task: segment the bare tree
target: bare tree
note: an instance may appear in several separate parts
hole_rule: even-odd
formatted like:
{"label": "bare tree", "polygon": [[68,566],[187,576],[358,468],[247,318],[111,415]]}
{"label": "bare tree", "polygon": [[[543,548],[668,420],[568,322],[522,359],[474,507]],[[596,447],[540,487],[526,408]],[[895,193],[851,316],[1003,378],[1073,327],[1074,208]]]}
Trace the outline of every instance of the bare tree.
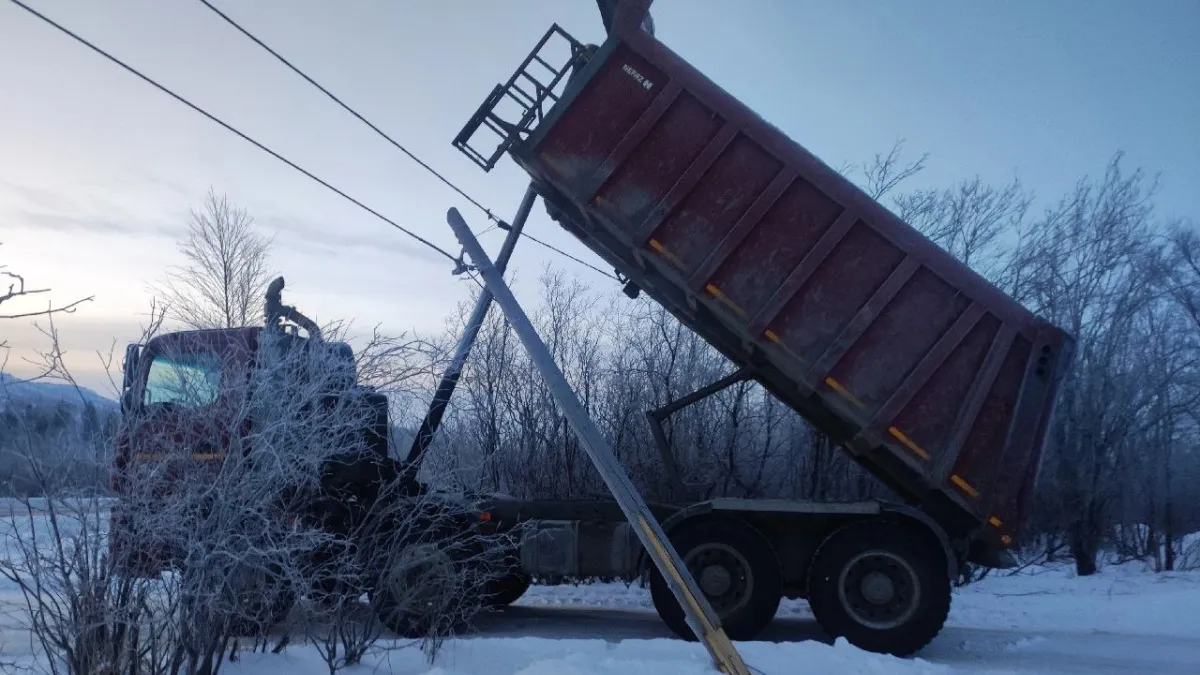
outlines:
{"label": "bare tree", "polygon": [[1121,488],[1118,481],[1124,459],[1137,443],[1137,419],[1153,399],[1149,392],[1160,384],[1148,382],[1141,360],[1142,352],[1136,329],[1139,314],[1157,293],[1162,251],[1153,238],[1151,197],[1154,185],[1147,186],[1142,171],[1123,172],[1118,154],[1100,179],[1080,181],[1075,190],[1034,224],[1014,263],[1023,267],[1022,293],[1036,310],[1061,324],[1078,339],[1074,371],[1062,389],[1049,460],[1053,468],[1046,477],[1061,498],[1057,511],[1064,517],[1070,548],[1080,575],[1093,574],[1097,568],[1097,555]]}
{"label": "bare tree", "polygon": [[929,154],[924,152],[916,161],[906,162],[902,159],[905,141],[901,139],[896,141],[887,154],[876,153],[872,160],[859,165],[846,167],[842,173],[850,174],[854,171],[861,171],[864,183],[862,187],[873,199],[880,200],[892,193],[903,183],[924,170]]}
{"label": "bare tree", "polygon": [[1182,307],[1195,329],[1200,333],[1200,228],[1187,220],[1176,224],[1167,232],[1174,264],[1172,270],[1172,284],[1171,293],[1176,302]]}
{"label": "bare tree", "polygon": [[[64,305],[56,305],[49,303],[46,307],[37,309],[18,309],[8,311],[14,304],[49,293],[52,289],[45,287],[30,287],[23,275],[9,268],[7,264],[0,262],[0,280],[8,282],[0,286],[0,320],[9,320],[45,317],[60,313],[73,313],[79,305],[93,300],[95,296],[89,296],[75,300]],[[7,349],[8,341],[0,337],[0,349]],[[7,358],[7,353],[4,360],[0,360],[0,371]],[[3,307],[6,303],[10,307]]]}
{"label": "bare tree", "polygon": [[177,247],[186,260],[185,264],[170,270],[155,290],[165,300],[167,317],[192,328],[229,328],[253,325],[258,321],[263,293],[270,279],[268,257],[271,240],[254,231],[252,219],[246,210],[231,203],[225,195],[219,196],[211,188],[201,208],[191,210],[187,234]]}
{"label": "bare tree", "polygon": [[1155,331],[1155,342],[1167,342],[1170,346],[1171,369],[1169,387],[1162,396],[1170,402],[1164,404],[1168,411],[1161,426],[1167,432],[1161,442],[1160,479],[1154,486],[1162,498],[1154,501],[1153,521],[1162,537],[1161,554],[1156,540],[1153,552],[1159,569],[1174,570],[1182,564],[1200,566],[1200,545],[1194,553],[1184,550],[1182,534],[1200,530],[1200,448],[1200,310],[1200,232],[1194,223],[1185,220],[1173,224],[1167,231],[1169,251],[1168,284],[1168,302],[1173,306],[1164,310],[1168,317],[1166,329]]}
{"label": "bare tree", "polygon": [[1003,245],[1003,236],[1019,234],[1032,198],[1015,179],[1004,187],[994,187],[975,177],[943,190],[919,190],[897,196],[894,200],[898,215],[965,264],[993,280],[998,280],[1001,271],[999,267],[1008,248]]}
{"label": "bare tree", "polygon": [[[6,554],[0,557],[0,574],[19,590],[23,603],[23,623],[39,651],[25,667],[31,671],[67,675],[99,673],[164,673],[170,651],[172,624],[151,618],[170,611],[174,598],[150,581],[116,575],[117,564],[107,545],[109,505],[94,479],[81,494],[76,484],[64,484],[63,475],[83,473],[108,477],[108,453],[94,453],[94,444],[112,445],[111,430],[94,429],[95,438],[87,435],[59,436],[55,453],[41,448],[33,412],[28,410],[7,419],[11,457],[22,463],[27,488],[0,517]],[[50,344],[41,357],[60,379],[78,388],[63,360],[53,321],[46,333]]]}

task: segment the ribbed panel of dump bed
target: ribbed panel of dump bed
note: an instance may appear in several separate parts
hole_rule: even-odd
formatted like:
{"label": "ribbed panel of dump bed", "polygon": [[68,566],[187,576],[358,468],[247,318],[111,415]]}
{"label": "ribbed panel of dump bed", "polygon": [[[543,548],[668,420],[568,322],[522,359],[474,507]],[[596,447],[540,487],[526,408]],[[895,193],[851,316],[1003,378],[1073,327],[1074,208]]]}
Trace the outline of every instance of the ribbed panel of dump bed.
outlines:
{"label": "ribbed panel of dump bed", "polygon": [[1025,517],[1061,370],[1073,343],[1063,331],[1043,321],[949,255],[720,88],[647,33],[631,32],[609,38],[531,137],[511,148],[512,156],[544,186],[548,199],[574,215],[576,235],[738,364],[752,369],[777,395],[824,428],[835,430],[858,460],[918,501],[937,491],[1005,543]]}

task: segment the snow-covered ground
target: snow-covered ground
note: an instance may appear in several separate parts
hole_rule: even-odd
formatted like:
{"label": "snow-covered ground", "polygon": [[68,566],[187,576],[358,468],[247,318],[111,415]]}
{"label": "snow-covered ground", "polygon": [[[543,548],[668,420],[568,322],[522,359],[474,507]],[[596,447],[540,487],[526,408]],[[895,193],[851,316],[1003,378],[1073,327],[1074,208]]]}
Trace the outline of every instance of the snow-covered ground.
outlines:
{"label": "snow-covered ground", "polygon": [[[955,592],[950,615],[943,633],[914,659],[903,660],[865,654],[842,642],[830,645],[803,601],[785,601],[763,640],[769,642],[739,645],[748,663],[765,673],[1024,673],[1041,675],[1087,673],[1200,673],[1200,572],[1152,573],[1140,562],[1104,568],[1097,576],[1076,578],[1070,565],[1033,568],[1015,576],[993,576]],[[656,620],[646,590],[618,583],[575,587],[536,587],[509,612],[511,627],[497,618],[497,629],[507,634],[531,633],[581,638],[589,631],[605,634],[610,641],[642,639],[670,635]]]}
{"label": "snow-covered ground", "polygon": [[[1075,578],[1069,566],[1038,567],[1015,576],[994,576],[955,592],[950,618],[940,636],[913,660],[865,653],[840,640],[833,644],[821,631],[802,601],[785,601],[776,620],[758,642],[738,644],[739,652],[755,672],[767,675],[826,673],[842,675],[989,674],[1007,673],[1033,675],[1133,673],[1200,674],[1200,572],[1152,573],[1140,563],[1106,567],[1095,577]],[[346,674],[388,672],[400,675],[682,675],[715,673],[702,646],[674,639],[653,612],[646,589],[619,583],[578,586],[535,587],[512,608],[481,617],[475,633],[449,641],[432,665],[417,648],[398,645],[380,652]],[[229,675],[264,675],[281,671],[293,675],[320,675],[329,672],[313,648],[295,643],[279,654],[246,654],[221,670]],[[20,597],[15,588],[0,578],[0,663],[23,660],[33,653],[29,634],[21,629]]]}

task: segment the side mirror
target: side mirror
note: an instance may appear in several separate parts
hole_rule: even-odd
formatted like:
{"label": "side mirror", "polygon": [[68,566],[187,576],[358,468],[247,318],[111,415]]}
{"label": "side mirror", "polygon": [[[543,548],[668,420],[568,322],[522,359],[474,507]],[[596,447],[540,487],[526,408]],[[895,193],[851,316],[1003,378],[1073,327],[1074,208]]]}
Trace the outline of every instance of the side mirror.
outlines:
{"label": "side mirror", "polygon": [[122,391],[120,402],[120,406],[123,414],[127,417],[129,416],[133,409],[134,402],[132,389],[127,388]]}
{"label": "side mirror", "polygon": [[131,344],[126,347],[123,365],[123,376],[120,403],[122,413],[127,416],[132,412],[134,406],[133,387],[138,370],[141,349],[139,344]]}
{"label": "side mirror", "polygon": [[131,344],[126,346],[123,367],[123,373],[122,392],[128,392],[131,388],[137,373],[140,357],[140,345],[136,344]]}

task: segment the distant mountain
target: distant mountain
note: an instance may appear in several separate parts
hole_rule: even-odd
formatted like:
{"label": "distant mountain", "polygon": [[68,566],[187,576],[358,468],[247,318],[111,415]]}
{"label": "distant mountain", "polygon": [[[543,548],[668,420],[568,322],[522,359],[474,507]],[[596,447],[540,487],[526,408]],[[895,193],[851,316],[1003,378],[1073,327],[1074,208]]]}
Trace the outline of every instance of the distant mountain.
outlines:
{"label": "distant mountain", "polygon": [[101,410],[118,408],[117,402],[86,387],[76,387],[66,383],[45,380],[32,382],[27,382],[6,373],[0,373],[0,409],[15,403],[38,405],[62,403],[70,405],[81,405],[86,402]]}

